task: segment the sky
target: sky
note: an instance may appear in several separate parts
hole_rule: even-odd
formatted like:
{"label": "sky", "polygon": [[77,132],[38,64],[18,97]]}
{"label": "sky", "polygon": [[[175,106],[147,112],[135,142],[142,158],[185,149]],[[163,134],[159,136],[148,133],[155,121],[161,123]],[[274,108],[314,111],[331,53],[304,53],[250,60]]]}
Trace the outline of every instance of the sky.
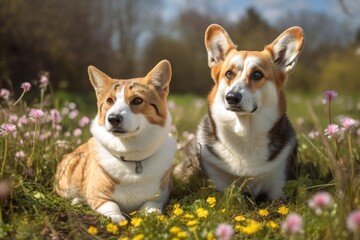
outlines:
{"label": "sky", "polygon": [[[164,0],[166,7],[166,11],[164,11],[164,18],[167,19],[171,18],[177,10],[184,8],[188,4],[192,2],[198,2],[200,6],[209,3],[213,6],[230,21],[235,21],[239,19],[249,7],[254,7],[268,22],[273,23],[279,18],[289,12],[300,11],[306,10],[326,13],[330,16],[342,21],[345,21],[354,28],[360,28],[360,0]],[[347,9],[344,11],[339,2],[343,2],[343,4]],[[347,10],[348,13],[344,12]]]}

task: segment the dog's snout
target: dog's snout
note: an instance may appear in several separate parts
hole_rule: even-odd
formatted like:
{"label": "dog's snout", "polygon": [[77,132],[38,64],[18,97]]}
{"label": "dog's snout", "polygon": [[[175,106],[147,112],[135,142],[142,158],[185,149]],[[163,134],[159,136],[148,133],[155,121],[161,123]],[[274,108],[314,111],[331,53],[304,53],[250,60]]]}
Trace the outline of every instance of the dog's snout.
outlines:
{"label": "dog's snout", "polygon": [[237,92],[230,92],[226,94],[225,98],[228,104],[232,106],[234,106],[238,105],[241,101],[242,97],[241,93]]}
{"label": "dog's snout", "polygon": [[123,122],[123,118],[122,115],[116,114],[111,114],[108,116],[108,120],[112,126],[118,126]]}

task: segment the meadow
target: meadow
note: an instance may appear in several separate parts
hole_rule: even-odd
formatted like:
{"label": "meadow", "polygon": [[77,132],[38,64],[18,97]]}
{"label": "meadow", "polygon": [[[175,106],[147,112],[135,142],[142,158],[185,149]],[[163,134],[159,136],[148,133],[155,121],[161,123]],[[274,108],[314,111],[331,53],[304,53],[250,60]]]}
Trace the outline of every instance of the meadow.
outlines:
{"label": "meadow", "polygon": [[[170,200],[162,214],[154,213],[134,212],[130,214],[128,220],[115,224],[105,217],[98,214],[85,205],[72,206],[69,201],[60,198],[53,192],[54,171],[62,156],[90,137],[89,124],[96,113],[95,94],[91,92],[85,96],[76,94],[66,94],[62,92],[50,93],[47,76],[42,76],[36,84],[25,83],[21,85],[22,95],[17,95],[5,88],[0,90],[0,239],[132,239],[136,240],[147,239],[223,239],[360,239],[360,123],[360,95],[331,91],[305,94],[287,91],[288,114],[296,130],[299,143],[299,155],[297,163],[297,179],[286,182],[284,190],[288,198],[287,202],[268,202],[256,203],[253,198],[242,193],[242,189],[232,185],[228,187],[225,193],[216,192],[211,179],[207,180],[199,175],[194,176],[189,182],[175,181]],[[173,119],[172,132],[178,141],[178,152],[175,162],[181,161],[189,153],[188,146],[194,139],[197,123],[206,111],[205,98],[192,95],[170,95],[169,106]]]}

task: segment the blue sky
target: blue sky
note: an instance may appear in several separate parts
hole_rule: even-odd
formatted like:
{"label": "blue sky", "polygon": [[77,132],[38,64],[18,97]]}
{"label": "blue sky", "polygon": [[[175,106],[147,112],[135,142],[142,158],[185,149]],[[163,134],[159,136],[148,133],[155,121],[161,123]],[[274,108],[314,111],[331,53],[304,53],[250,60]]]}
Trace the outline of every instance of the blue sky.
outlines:
{"label": "blue sky", "polygon": [[254,7],[265,19],[271,23],[275,21],[280,17],[291,11],[300,11],[305,10],[323,12],[334,18],[345,21],[354,28],[360,28],[360,0],[342,0],[349,11],[350,15],[345,14],[340,5],[338,0],[191,0],[164,0],[166,6],[166,10],[164,14],[165,18],[171,18],[177,10],[183,8],[188,4],[195,2],[198,7],[203,5],[210,4],[215,7],[219,12],[227,18],[232,21],[238,20],[243,15],[247,8]]}

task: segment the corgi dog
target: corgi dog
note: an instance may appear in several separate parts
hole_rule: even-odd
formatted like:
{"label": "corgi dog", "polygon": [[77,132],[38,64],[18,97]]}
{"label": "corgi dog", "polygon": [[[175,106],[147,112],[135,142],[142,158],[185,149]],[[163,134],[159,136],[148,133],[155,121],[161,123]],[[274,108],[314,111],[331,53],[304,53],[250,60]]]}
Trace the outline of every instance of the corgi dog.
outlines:
{"label": "corgi dog", "polygon": [[170,133],[171,117],[167,107],[167,98],[172,73],[170,63],[166,60],[162,60],[143,78],[137,78],[125,80],[113,79],[108,76],[93,66],[89,66],[88,71],[90,80],[95,90],[97,99],[97,114],[91,125],[92,138],[64,157],[58,166],[55,177],[55,190],[57,194],[66,199],[72,199],[73,205],[83,200],[93,209],[102,214],[109,217],[116,223],[126,219],[125,215],[134,210],[143,209],[148,212],[157,211],[161,212],[168,199],[169,193],[172,187],[171,172],[176,149],[176,142]]}
{"label": "corgi dog", "polygon": [[208,56],[208,64],[211,69],[211,75],[215,84],[207,98],[208,108],[208,113],[200,122],[197,134],[199,149],[200,166],[207,177],[213,180],[217,190],[222,191],[237,179],[244,189],[258,200],[265,200],[286,199],[282,189],[291,170],[291,165],[297,155],[297,141],[295,132],[286,115],[286,107],[284,91],[284,86],[289,74],[293,71],[303,46],[304,40],[303,30],[298,27],[289,28],[261,51],[238,51],[226,31],[220,25],[214,24],[208,27],[205,34],[205,44]]}

